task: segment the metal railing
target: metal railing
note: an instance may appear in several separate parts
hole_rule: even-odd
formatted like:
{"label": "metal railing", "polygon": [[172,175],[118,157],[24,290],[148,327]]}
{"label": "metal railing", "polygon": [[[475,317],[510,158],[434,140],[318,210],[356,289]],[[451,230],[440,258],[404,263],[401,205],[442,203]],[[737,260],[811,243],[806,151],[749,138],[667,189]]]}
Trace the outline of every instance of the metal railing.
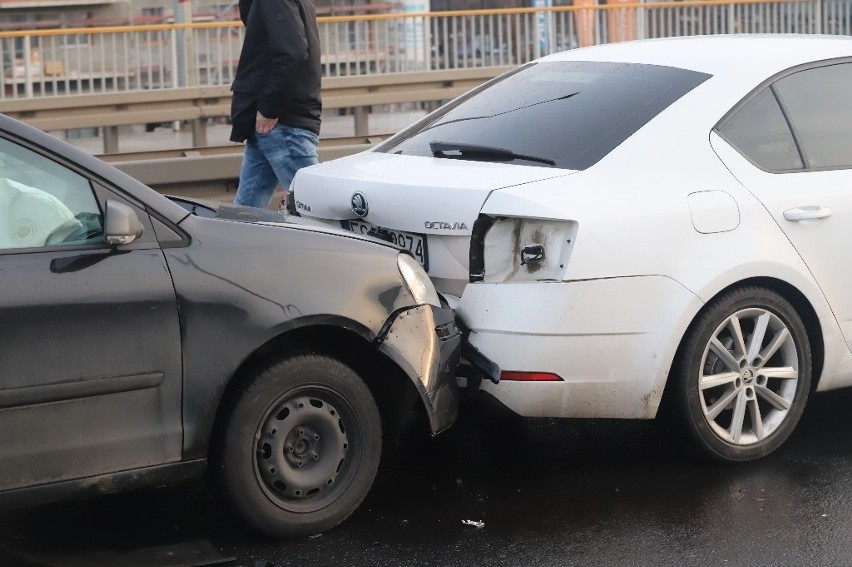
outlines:
{"label": "metal railing", "polygon": [[[230,116],[231,92],[227,86],[206,86],[118,93],[106,93],[96,96],[86,95],[43,97],[5,101],[0,107],[5,114],[47,131],[99,128],[103,128],[104,153],[117,153],[119,149],[119,126],[177,121],[188,121],[192,124],[193,146],[200,147],[207,146],[206,125],[208,119],[223,118]],[[321,84],[324,109],[351,109],[356,136],[365,136],[369,133],[368,110],[372,106],[406,103],[440,102],[454,98],[509,69],[509,66],[376,75],[324,78]]]}
{"label": "metal railing", "polygon": [[[322,48],[323,76],[328,77],[479,67],[517,65],[552,52],[599,43],[668,36],[728,33],[852,33],[852,3],[847,0],[696,0],[627,3],[623,0],[611,0],[605,5],[583,5],[577,0],[570,6],[494,10],[318,17]],[[196,23],[0,32],[0,100],[62,94],[117,92],[199,86],[230,85],[234,75],[244,34],[241,22],[208,22]]]}
{"label": "metal railing", "polygon": [[[204,147],[104,155],[99,157],[156,190],[163,193],[232,202],[237,184],[244,147],[238,145]],[[392,134],[320,139],[317,158],[322,162],[350,155],[367,149],[388,138]]]}

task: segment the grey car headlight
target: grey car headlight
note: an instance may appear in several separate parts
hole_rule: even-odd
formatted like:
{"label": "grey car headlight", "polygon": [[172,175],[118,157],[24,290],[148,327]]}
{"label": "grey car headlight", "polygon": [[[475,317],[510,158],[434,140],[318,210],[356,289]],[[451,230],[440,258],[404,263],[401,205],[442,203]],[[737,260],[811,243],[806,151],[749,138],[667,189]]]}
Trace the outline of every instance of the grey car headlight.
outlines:
{"label": "grey car headlight", "polygon": [[400,272],[410,292],[415,300],[419,304],[428,304],[437,307],[441,306],[439,296],[427,274],[416,260],[411,256],[405,253],[398,254],[398,264]]}

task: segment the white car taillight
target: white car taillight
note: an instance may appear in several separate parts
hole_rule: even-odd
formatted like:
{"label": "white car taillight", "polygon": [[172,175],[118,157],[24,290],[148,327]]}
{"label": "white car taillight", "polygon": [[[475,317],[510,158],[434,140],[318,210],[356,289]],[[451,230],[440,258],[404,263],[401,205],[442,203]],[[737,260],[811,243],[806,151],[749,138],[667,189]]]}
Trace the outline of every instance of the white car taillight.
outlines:
{"label": "white car taillight", "polygon": [[562,280],[577,234],[579,224],[574,221],[561,221],[525,218],[487,217],[482,215],[474,228],[471,245],[471,281],[498,282],[553,281]]}

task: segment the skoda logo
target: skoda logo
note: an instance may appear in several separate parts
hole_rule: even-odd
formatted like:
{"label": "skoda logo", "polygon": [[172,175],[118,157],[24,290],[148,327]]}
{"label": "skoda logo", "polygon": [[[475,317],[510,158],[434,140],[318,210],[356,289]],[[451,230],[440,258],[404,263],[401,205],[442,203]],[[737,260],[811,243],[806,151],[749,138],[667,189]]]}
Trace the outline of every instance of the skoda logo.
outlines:
{"label": "skoda logo", "polygon": [[361,192],[357,192],[352,195],[351,201],[351,208],[354,213],[360,218],[365,217],[368,213],[368,204],[365,196]]}

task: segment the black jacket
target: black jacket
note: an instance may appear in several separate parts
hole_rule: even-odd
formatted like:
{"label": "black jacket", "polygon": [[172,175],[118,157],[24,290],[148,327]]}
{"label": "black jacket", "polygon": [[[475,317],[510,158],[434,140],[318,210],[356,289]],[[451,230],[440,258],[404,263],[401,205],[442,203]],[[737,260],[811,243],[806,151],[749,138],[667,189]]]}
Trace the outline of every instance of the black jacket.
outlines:
{"label": "black jacket", "polygon": [[321,109],[321,77],[320,46],[314,6],[311,0],[239,0],[240,15],[247,29],[232,90],[234,94],[232,117],[234,126],[231,139],[235,141],[244,141],[254,130],[254,115],[257,111],[286,125],[304,128],[319,134]]}

